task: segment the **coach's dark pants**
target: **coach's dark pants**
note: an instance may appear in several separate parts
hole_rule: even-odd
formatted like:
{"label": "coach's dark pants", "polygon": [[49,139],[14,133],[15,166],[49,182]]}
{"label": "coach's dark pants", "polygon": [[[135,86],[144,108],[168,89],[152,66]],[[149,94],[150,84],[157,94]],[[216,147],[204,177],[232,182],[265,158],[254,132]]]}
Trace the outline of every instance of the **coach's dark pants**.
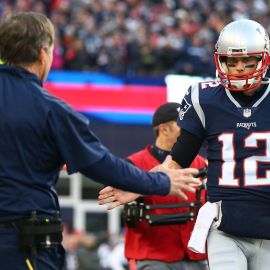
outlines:
{"label": "coach's dark pants", "polygon": [[[25,261],[26,257],[18,248],[16,233],[15,229],[11,228],[0,228],[0,270],[29,270]],[[59,246],[41,250],[37,255],[36,262],[36,270],[62,270],[64,266],[65,256],[65,252],[63,246]]]}

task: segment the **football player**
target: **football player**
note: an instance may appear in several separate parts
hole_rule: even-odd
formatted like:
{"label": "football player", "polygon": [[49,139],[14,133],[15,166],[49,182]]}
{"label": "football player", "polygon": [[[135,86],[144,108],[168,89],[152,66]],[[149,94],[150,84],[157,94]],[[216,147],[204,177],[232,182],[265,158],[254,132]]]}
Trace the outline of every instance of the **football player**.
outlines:
{"label": "football player", "polygon": [[[216,45],[215,60],[218,77],[218,81],[200,83],[190,88],[183,99],[179,117],[179,124],[182,128],[182,133],[174,147],[172,153],[173,159],[182,167],[188,166],[199,149],[202,142],[207,139],[208,147],[208,160],[209,164],[207,181],[208,201],[217,205],[217,215],[208,234],[208,256],[211,270],[268,270],[270,263],[270,232],[269,228],[270,224],[270,119],[268,115],[270,106],[269,81],[265,76],[268,68],[269,60],[269,37],[265,29],[258,23],[251,20],[244,19],[228,23],[221,32]],[[180,155],[184,152],[190,154]]]}

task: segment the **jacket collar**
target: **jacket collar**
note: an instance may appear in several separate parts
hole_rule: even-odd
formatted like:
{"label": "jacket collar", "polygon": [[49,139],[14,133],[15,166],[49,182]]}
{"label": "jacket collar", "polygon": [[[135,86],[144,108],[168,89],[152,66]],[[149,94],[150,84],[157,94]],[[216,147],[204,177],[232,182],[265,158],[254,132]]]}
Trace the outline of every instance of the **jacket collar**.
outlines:
{"label": "jacket collar", "polygon": [[43,84],[36,74],[30,72],[23,68],[17,66],[11,65],[1,64],[0,67],[0,72],[6,72],[11,73],[21,78],[25,78],[25,79],[33,81],[38,84],[38,85],[43,86]]}

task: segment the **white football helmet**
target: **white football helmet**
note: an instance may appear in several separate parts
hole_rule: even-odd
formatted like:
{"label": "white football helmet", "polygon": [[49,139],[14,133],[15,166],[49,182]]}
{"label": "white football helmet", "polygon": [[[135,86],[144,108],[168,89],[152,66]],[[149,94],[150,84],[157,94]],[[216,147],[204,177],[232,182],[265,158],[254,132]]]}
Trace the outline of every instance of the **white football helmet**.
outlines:
{"label": "white football helmet", "polygon": [[[226,88],[232,91],[243,91],[257,88],[261,83],[266,74],[269,63],[269,37],[265,29],[258,23],[254,21],[246,19],[242,19],[230,23],[224,27],[220,34],[219,38],[216,44],[215,60],[218,78],[219,78],[222,85]],[[245,57],[254,56],[259,58],[260,60],[255,71],[243,74],[239,74],[229,75],[226,63],[226,57]]]}

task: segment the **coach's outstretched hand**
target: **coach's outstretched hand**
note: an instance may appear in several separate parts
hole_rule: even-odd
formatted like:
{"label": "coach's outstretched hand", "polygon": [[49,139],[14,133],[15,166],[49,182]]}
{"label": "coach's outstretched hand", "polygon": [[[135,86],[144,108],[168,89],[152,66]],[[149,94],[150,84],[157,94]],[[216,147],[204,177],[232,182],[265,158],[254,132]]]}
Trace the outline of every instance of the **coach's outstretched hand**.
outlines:
{"label": "coach's outstretched hand", "polygon": [[[201,184],[201,181],[197,178],[193,177],[200,172],[196,169],[191,168],[183,169],[172,169],[172,161],[171,156],[168,156],[162,164],[158,165],[151,170],[151,172],[164,172],[169,176],[171,184],[170,193],[167,195],[175,195],[179,196],[185,200],[187,200],[187,196],[183,191],[191,192],[194,193],[197,186]],[[106,208],[109,210],[113,209],[119,206],[133,201],[138,198],[140,194],[124,191],[113,187],[107,186],[100,191],[98,197],[100,206],[109,203],[109,206]]]}

